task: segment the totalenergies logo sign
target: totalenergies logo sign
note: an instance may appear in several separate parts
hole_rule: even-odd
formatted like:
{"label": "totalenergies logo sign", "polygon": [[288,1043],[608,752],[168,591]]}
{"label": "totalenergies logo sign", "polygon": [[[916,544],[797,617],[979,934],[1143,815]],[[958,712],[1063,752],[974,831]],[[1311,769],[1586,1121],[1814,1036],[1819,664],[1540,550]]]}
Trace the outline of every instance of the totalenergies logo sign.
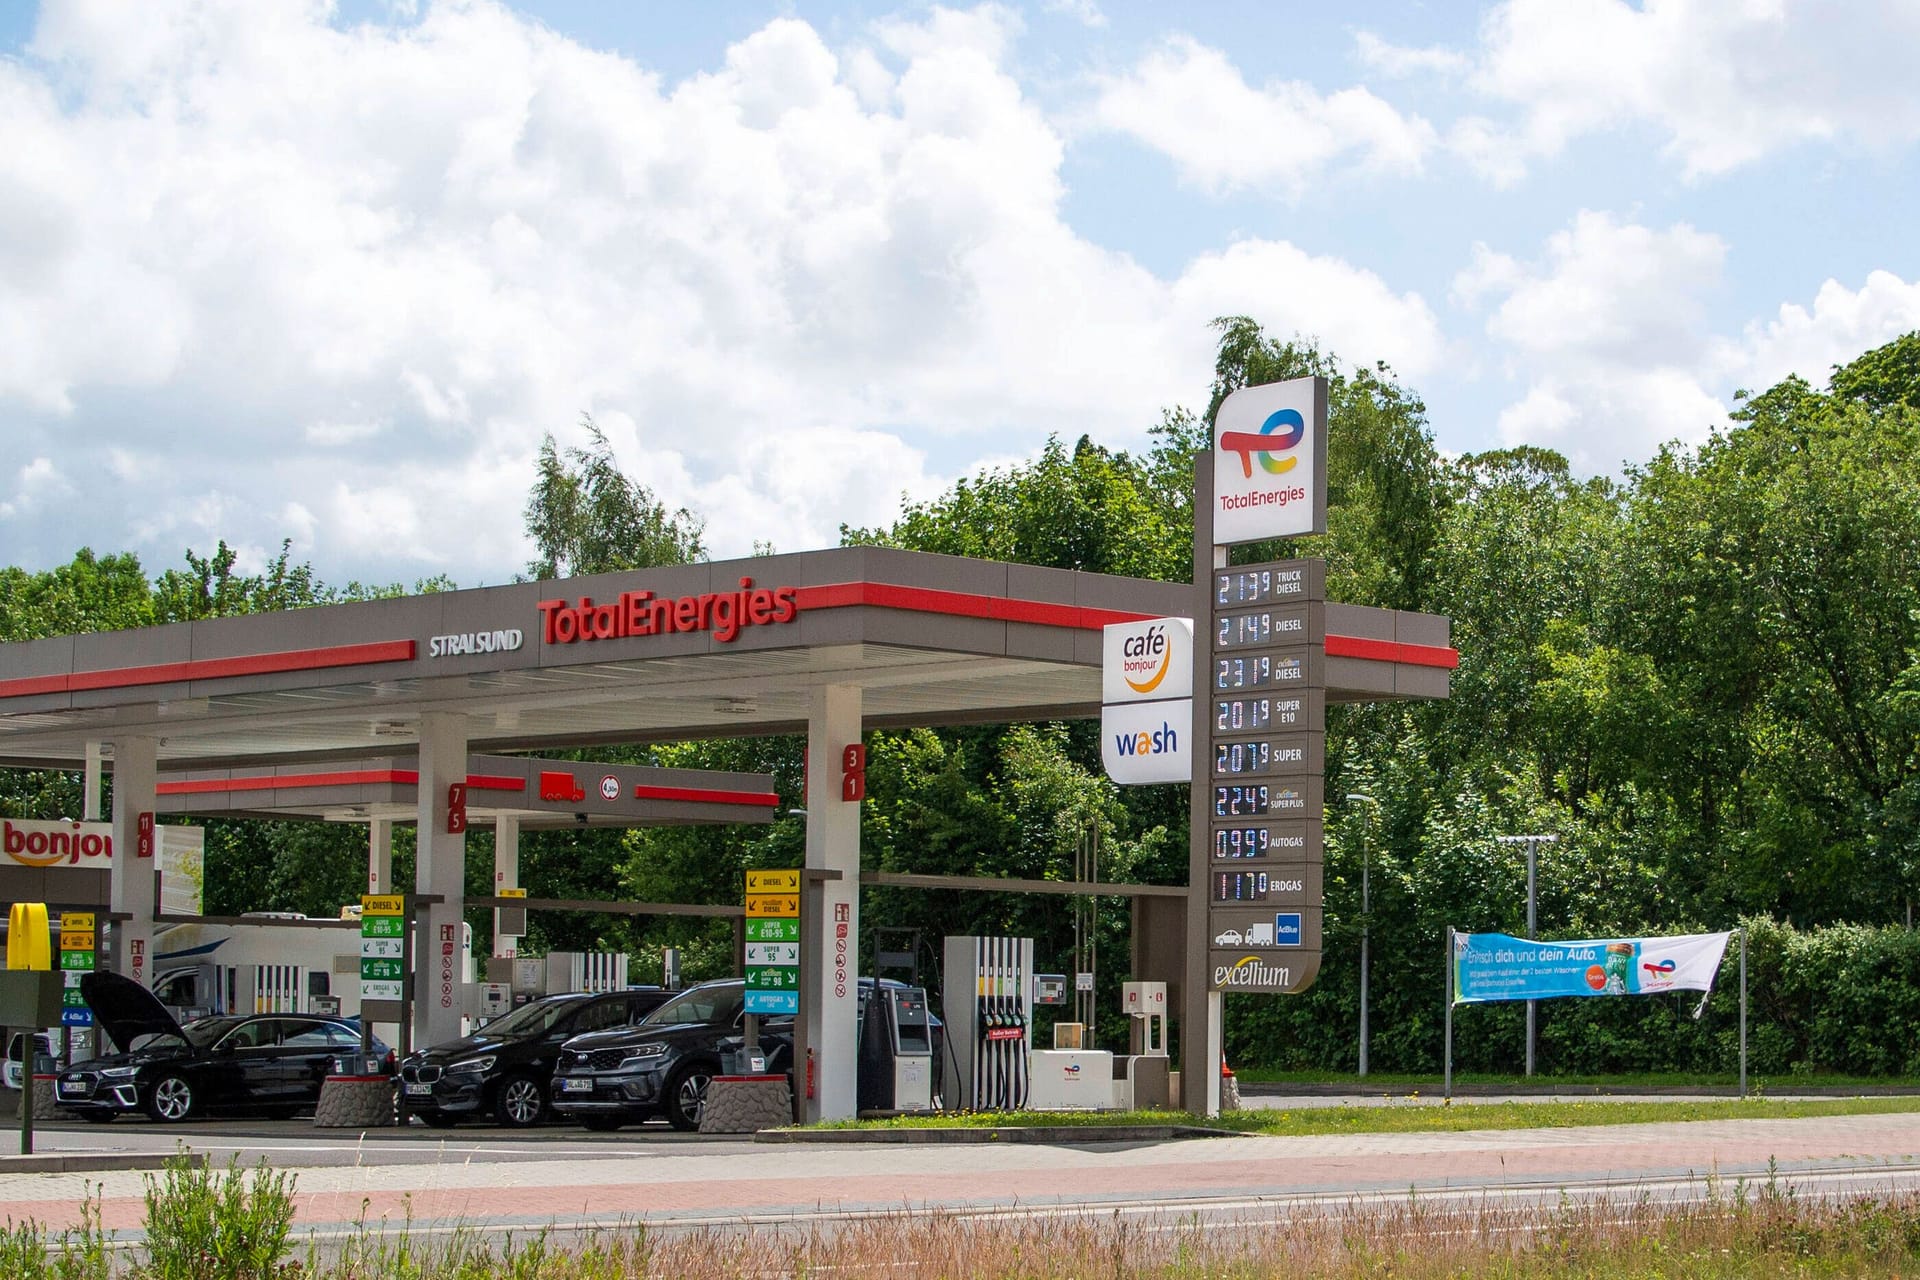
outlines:
{"label": "totalenergies logo sign", "polygon": [[1192,621],[1185,618],[1158,618],[1138,622],[1112,624],[1103,628],[1103,703],[1177,699],[1191,696],[1193,655]]}
{"label": "totalenergies logo sign", "polygon": [[1292,452],[1305,436],[1305,420],[1298,409],[1286,408],[1273,412],[1262,425],[1258,433],[1224,432],[1219,441],[1220,450],[1238,455],[1245,478],[1251,478],[1256,456],[1262,470],[1273,475],[1283,474],[1295,468],[1300,460]]}
{"label": "totalenergies logo sign", "polygon": [[83,859],[96,860],[103,865],[112,856],[113,846],[110,825],[101,823],[0,820],[0,854],[15,864],[39,868],[79,865]]}
{"label": "totalenergies logo sign", "polygon": [[646,590],[624,592],[616,601],[598,603],[584,595],[576,601],[548,600],[538,602],[544,644],[550,645],[709,631],[721,644],[733,641],[744,627],[792,622],[799,614],[798,587],[755,588],[752,578],[742,577],[737,591],[661,598]]}
{"label": "totalenergies logo sign", "polygon": [[1217,546],[1323,532],[1325,527],[1325,459],[1326,381],[1313,377],[1243,388],[1225,398],[1215,419],[1213,541]]}

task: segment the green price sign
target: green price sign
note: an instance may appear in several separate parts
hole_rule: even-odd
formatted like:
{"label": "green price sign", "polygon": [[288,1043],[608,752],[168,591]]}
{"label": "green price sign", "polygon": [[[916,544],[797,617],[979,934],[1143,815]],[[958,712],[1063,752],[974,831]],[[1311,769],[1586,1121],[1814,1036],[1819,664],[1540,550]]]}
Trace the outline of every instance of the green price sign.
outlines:
{"label": "green price sign", "polygon": [[775,991],[797,990],[799,985],[799,967],[775,966],[760,966],[747,969],[746,984],[749,990]]}
{"label": "green price sign", "polygon": [[797,942],[800,938],[800,924],[797,918],[764,917],[746,919],[746,939],[750,942]]}
{"label": "green price sign", "polygon": [[74,971],[91,970],[95,969],[95,953],[91,951],[62,951],[60,969]]}
{"label": "green price sign", "polygon": [[362,937],[371,938],[399,938],[404,936],[406,922],[402,916],[362,916]]}
{"label": "green price sign", "polygon": [[363,980],[400,980],[403,976],[403,966],[401,960],[382,958],[361,958],[361,976]]}

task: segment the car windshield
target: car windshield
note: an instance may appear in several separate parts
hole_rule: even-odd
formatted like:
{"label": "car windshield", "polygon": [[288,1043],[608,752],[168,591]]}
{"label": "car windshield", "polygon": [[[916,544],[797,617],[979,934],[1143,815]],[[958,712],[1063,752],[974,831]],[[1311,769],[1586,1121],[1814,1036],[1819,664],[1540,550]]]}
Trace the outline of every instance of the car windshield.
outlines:
{"label": "car windshield", "polygon": [[697,987],[684,992],[648,1013],[639,1026],[660,1026],[687,1023],[714,1023],[730,1021],[742,1004],[741,987],[722,987],[709,988]]}
{"label": "car windshield", "polygon": [[483,1030],[487,1035],[528,1036],[543,1034],[579,1005],[579,997],[561,999],[548,999],[531,1002],[486,1025]]}

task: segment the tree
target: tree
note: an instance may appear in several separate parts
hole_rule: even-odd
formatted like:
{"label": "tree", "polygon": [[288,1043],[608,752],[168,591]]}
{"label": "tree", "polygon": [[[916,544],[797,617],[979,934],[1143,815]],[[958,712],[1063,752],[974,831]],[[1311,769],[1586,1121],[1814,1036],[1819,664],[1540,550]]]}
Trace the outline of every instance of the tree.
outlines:
{"label": "tree", "polygon": [[1340,599],[1400,609],[1424,610],[1430,591],[1433,541],[1446,498],[1422,400],[1401,386],[1385,363],[1342,371],[1338,359],[1310,342],[1272,340],[1250,317],[1222,317],[1213,323],[1221,333],[1211,399],[1204,419],[1211,424],[1226,396],[1242,387],[1312,375],[1328,378],[1328,533],[1325,539],[1297,539],[1271,547],[1256,546],[1244,553],[1252,561],[1299,555],[1325,555],[1331,579],[1341,582]]}
{"label": "tree", "polygon": [[537,476],[525,510],[526,529],[536,544],[537,558],[526,566],[529,577],[541,580],[693,562],[706,557],[701,538],[703,522],[683,508],[669,513],[648,487],[621,471],[607,438],[588,415],[581,422],[589,437],[588,446],[559,451],[551,435],[544,437],[537,463]]}

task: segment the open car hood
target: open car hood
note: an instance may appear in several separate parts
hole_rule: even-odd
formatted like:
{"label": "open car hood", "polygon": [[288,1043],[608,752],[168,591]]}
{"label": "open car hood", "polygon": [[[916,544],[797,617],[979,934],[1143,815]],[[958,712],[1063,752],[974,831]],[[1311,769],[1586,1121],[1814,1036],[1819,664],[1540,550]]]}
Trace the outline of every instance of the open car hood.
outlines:
{"label": "open car hood", "polygon": [[129,1050],[134,1040],[143,1035],[170,1035],[185,1040],[180,1025],[148,988],[121,975],[108,971],[92,971],[79,980],[82,998],[93,1012],[97,1023],[122,1052]]}

